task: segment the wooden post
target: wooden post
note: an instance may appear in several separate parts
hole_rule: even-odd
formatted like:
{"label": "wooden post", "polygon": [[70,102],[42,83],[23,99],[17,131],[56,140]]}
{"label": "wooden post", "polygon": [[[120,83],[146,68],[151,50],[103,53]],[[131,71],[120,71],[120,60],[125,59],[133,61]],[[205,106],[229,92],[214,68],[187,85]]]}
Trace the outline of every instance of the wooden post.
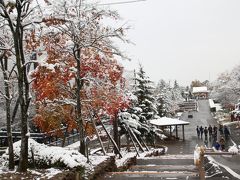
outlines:
{"label": "wooden post", "polygon": [[178,138],[178,126],[177,125],[175,126],[176,130],[176,138]]}
{"label": "wooden post", "polygon": [[205,176],[204,165],[204,149],[202,146],[200,152],[199,167],[199,174],[200,180],[205,180]]}
{"label": "wooden post", "polygon": [[182,125],[182,129],[183,137],[183,141],[185,141],[185,134],[184,129],[184,125]]}
{"label": "wooden post", "polygon": [[172,126],[170,126],[170,137],[172,137]]}
{"label": "wooden post", "polygon": [[142,142],[145,147],[148,152],[149,150],[149,149],[147,145],[141,137],[140,135],[139,137],[140,141]]}
{"label": "wooden post", "polygon": [[141,144],[132,130],[129,126],[127,127],[130,133],[134,139],[137,143],[139,147],[139,148],[143,153],[144,151],[144,150]]}
{"label": "wooden post", "polygon": [[96,134],[101,147],[104,155],[106,155],[106,151],[104,147],[103,143],[100,136],[96,126],[95,121],[96,120],[92,119],[93,126],[95,130],[95,132]]}
{"label": "wooden post", "polygon": [[119,148],[118,147],[116,143],[109,133],[108,132],[101,120],[99,121],[102,126],[108,137],[111,141],[113,145],[116,149],[121,159],[123,157],[121,153]]}
{"label": "wooden post", "polygon": [[137,147],[132,136],[131,131],[130,133],[130,128],[126,127],[127,130],[130,138],[133,144],[136,151],[138,157],[139,156],[140,157]]}

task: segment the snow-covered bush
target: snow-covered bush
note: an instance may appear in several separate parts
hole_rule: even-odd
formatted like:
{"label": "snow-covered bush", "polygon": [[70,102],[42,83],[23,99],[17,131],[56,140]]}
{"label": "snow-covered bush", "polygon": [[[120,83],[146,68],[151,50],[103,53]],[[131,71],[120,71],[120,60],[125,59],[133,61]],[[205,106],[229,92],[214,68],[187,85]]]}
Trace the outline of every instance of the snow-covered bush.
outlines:
{"label": "snow-covered bush", "polygon": [[228,152],[235,154],[237,154],[239,150],[238,149],[236,145],[231,146],[228,150]]}
{"label": "snow-covered bush", "polygon": [[[28,146],[28,159],[29,165],[34,165],[38,167],[44,168],[53,167],[74,168],[82,169],[82,168],[87,166],[87,161],[86,157],[85,157],[76,150],[71,150],[60,147],[51,147],[44,144],[40,144],[33,140],[34,139],[29,139]],[[19,160],[21,145],[21,141],[18,141],[13,144],[14,148],[14,154],[15,162]],[[8,148],[5,153],[2,156],[3,160],[8,161]]]}

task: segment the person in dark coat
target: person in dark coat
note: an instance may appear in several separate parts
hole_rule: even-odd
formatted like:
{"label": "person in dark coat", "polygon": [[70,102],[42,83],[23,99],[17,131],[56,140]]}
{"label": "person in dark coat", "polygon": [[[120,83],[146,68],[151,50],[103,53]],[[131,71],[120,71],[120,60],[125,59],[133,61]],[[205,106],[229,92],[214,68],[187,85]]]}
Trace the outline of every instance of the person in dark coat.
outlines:
{"label": "person in dark coat", "polygon": [[201,140],[203,135],[204,129],[201,125],[199,129],[200,130]]}
{"label": "person in dark coat", "polygon": [[230,134],[230,132],[227,126],[224,126],[224,132],[225,140],[227,140]]}
{"label": "person in dark coat", "polygon": [[204,129],[205,140],[206,139],[207,141],[208,134],[208,130],[206,126]]}
{"label": "person in dark coat", "polygon": [[219,129],[220,135],[223,135],[223,127],[220,123],[219,125]]}
{"label": "person in dark coat", "polygon": [[217,128],[214,124],[213,131],[213,138],[215,142],[217,139]]}
{"label": "person in dark coat", "polygon": [[196,129],[198,138],[200,138],[200,129],[198,125]]}
{"label": "person in dark coat", "polygon": [[211,125],[209,125],[208,129],[209,137],[213,136],[212,135],[212,133],[213,129]]}
{"label": "person in dark coat", "polygon": [[213,134],[217,133],[218,128],[214,125],[213,128]]}

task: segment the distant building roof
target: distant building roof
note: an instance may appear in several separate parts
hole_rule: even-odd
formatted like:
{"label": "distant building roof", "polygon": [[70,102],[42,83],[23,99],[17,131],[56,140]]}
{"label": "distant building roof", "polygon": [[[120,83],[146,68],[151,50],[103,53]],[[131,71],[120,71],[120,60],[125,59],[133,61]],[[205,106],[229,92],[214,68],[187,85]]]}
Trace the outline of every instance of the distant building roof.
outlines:
{"label": "distant building roof", "polygon": [[207,87],[205,86],[201,86],[203,87],[193,87],[192,93],[197,93],[208,92]]}

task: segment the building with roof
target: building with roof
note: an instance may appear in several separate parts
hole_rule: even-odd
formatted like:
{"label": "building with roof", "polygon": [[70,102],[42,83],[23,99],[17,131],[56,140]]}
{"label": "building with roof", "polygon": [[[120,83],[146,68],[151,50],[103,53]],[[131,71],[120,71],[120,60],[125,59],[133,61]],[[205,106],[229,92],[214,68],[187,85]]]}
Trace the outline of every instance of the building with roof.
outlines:
{"label": "building with roof", "polygon": [[163,118],[154,119],[149,121],[150,123],[151,124],[157,126],[158,128],[163,127],[169,127],[170,129],[170,138],[172,135],[172,128],[175,127],[176,134],[176,138],[180,138],[178,136],[178,126],[182,126],[182,132],[183,140],[185,140],[185,134],[184,127],[185,125],[189,125],[191,123],[189,122],[174,118],[162,117]]}
{"label": "building with roof", "polygon": [[203,87],[193,87],[192,91],[192,95],[197,99],[208,99],[209,92],[206,86],[201,86]]}

